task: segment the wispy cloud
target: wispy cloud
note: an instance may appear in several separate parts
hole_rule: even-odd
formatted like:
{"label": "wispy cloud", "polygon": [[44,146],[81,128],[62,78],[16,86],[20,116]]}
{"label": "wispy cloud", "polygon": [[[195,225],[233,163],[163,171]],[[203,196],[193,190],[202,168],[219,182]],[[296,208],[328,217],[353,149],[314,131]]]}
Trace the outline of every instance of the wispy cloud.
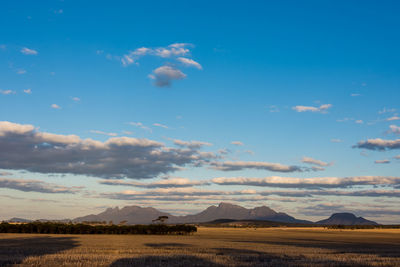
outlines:
{"label": "wispy cloud", "polygon": [[109,136],[111,136],[114,137],[119,135],[117,133],[107,132],[96,130],[90,130],[91,133],[99,134]]}
{"label": "wispy cloud", "polygon": [[344,142],[340,139],[335,138],[330,140],[332,141],[330,142],[335,143],[339,143]]}
{"label": "wispy cloud", "polygon": [[153,126],[160,127],[161,128],[168,129],[169,127],[165,125],[158,123],[154,123]]}
{"label": "wispy cloud", "polygon": [[26,74],[27,72],[27,71],[23,69],[19,69],[15,72],[18,74],[23,75],[21,74]]}
{"label": "wispy cloud", "polygon": [[[117,59],[126,67],[130,65],[139,65],[139,59],[148,56],[157,57],[168,61],[162,66],[154,69],[152,73],[147,76],[154,81],[154,85],[160,87],[171,86],[172,81],[186,79],[186,74],[181,71],[177,66],[186,67],[193,67],[201,70],[202,66],[196,61],[191,58],[190,50],[194,45],[187,43],[175,43],[164,47],[158,47],[154,48],[150,47],[141,47],[127,53],[120,57],[107,54],[107,58],[112,59]],[[97,54],[104,54],[102,52]]]}
{"label": "wispy cloud", "polygon": [[332,104],[323,104],[318,107],[310,106],[304,106],[298,105],[291,108],[297,112],[311,112],[322,113],[326,113],[328,109],[330,109],[332,106]]}
{"label": "wispy cloud", "polygon": [[28,89],[24,89],[23,92],[26,94],[32,94],[32,91],[29,87]]}
{"label": "wispy cloud", "polygon": [[382,176],[371,176],[339,177],[327,177],[305,178],[282,177],[278,176],[272,176],[270,177],[258,178],[236,177],[232,177],[228,178],[224,177],[215,178],[211,180],[214,183],[220,185],[231,185],[252,186],[269,187],[292,188],[346,188],[358,186],[372,185],[377,186],[379,185],[384,186],[390,185],[395,186],[400,184],[400,177]]}
{"label": "wispy cloud", "polygon": [[247,169],[252,169],[267,170],[277,172],[299,172],[303,171],[303,168],[298,166],[294,166],[286,165],[278,163],[263,162],[247,161],[249,162],[243,161],[228,161],[224,162],[211,162],[210,165],[211,165],[213,169],[223,171],[237,171]]}
{"label": "wispy cloud", "polygon": [[400,134],[400,127],[395,125],[391,125],[389,126],[390,130],[388,131],[389,133]]}
{"label": "wispy cloud", "polygon": [[144,56],[154,56],[164,58],[171,58],[176,57],[180,58],[180,57],[188,55],[190,52],[189,47],[192,47],[193,45],[186,43],[175,43],[165,47],[159,47],[155,48],[145,47],[138,48],[122,56],[121,61],[124,66],[127,66],[136,63],[138,59]]}
{"label": "wispy cloud", "polygon": [[22,54],[29,55],[37,55],[38,53],[36,50],[27,48],[28,47],[25,47],[20,50],[20,51]]}
{"label": "wispy cloud", "polygon": [[177,139],[174,139],[173,141],[175,145],[182,147],[186,147],[192,149],[198,149],[205,146],[212,146],[212,144],[207,142],[199,141],[185,141]]}
{"label": "wispy cloud", "polygon": [[232,141],[231,144],[234,145],[239,146],[243,146],[244,145],[243,142],[239,141]]}
{"label": "wispy cloud", "polygon": [[51,106],[50,107],[54,109],[60,109],[62,108],[58,105],[56,104],[51,104]]}
{"label": "wispy cloud", "polygon": [[322,167],[324,167],[332,165],[332,163],[329,163],[319,160],[309,157],[303,157],[302,160],[303,163],[306,163],[319,166]]}
{"label": "wispy cloud", "polygon": [[30,192],[51,193],[75,193],[80,191],[81,187],[71,187],[61,186],[37,180],[14,179],[4,178],[0,178],[0,188],[6,188],[13,189],[26,192]]}
{"label": "wispy cloud", "polygon": [[274,105],[270,105],[272,106],[269,106],[269,112],[274,113],[276,113],[280,111],[278,106]]}
{"label": "wispy cloud", "polygon": [[192,181],[186,178],[171,178],[169,179],[165,179],[158,181],[150,183],[144,183],[132,181],[120,180],[102,180],[98,182],[101,184],[109,185],[122,186],[128,186],[142,188],[169,188],[190,187],[209,184],[208,183],[207,181]]}
{"label": "wispy cloud", "polygon": [[142,129],[147,131],[152,132],[151,128],[146,126],[143,123],[139,122],[129,122],[128,124]]}
{"label": "wispy cloud", "polygon": [[388,118],[387,117],[386,121],[391,121],[400,120],[400,117],[398,116],[393,116]]}
{"label": "wispy cloud", "polygon": [[72,100],[76,102],[80,102],[82,100],[78,97],[72,97]]}
{"label": "wispy cloud", "polygon": [[388,108],[384,107],[382,110],[378,111],[378,114],[392,113],[397,111],[396,110],[395,108]]}
{"label": "wispy cloud", "polygon": [[1,90],[0,88],[0,94],[7,95],[15,94],[16,92],[12,90]]}
{"label": "wispy cloud", "polygon": [[386,159],[382,159],[384,160],[375,160],[374,163],[377,164],[389,164],[390,162],[390,160]]}
{"label": "wispy cloud", "polygon": [[202,69],[202,66],[197,62],[191,59],[182,57],[178,57],[177,60],[181,63],[185,65],[185,66],[194,67],[200,70]]}
{"label": "wispy cloud", "polygon": [[203,198],[211,198],[215,196],[242,195],[251,195],[256,194],[256,190],[246,190],[230,191],[208,190],[189,187],[190,188],[161,188],[150,190],[142,191],[130,190],[126,190],[121,192],[111,193],[104,193],[100,194],[101,197],[114,199],[131,200],[149,199],[167,201],[192,200]]}

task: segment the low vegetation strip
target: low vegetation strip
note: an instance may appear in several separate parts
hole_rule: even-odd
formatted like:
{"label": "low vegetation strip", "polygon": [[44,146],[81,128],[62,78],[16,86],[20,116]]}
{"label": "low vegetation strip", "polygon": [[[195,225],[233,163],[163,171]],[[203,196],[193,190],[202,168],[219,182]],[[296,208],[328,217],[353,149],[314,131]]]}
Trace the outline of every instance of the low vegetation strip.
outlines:
{"label": "low vegetation strip", "polygon": [[0,233],[25,233],[48,234],[116,234],[120,235],[137,234],[170,235],[185,235],[193,233],[197,231],[196,226],[183,224],[175,225],[156,224],[148,225],[99,225],[77,224],[69,224],[45,222],[31,222],[33,223],[14,224],[4,223],[0,223]]}
{"label": "low vegetation strip", "polygon": [[359,229],[400,229],[400,224],[398,225],[327,225],[321,225],[319,226],[323,226],[328,229],[352,229],[350,230]]}

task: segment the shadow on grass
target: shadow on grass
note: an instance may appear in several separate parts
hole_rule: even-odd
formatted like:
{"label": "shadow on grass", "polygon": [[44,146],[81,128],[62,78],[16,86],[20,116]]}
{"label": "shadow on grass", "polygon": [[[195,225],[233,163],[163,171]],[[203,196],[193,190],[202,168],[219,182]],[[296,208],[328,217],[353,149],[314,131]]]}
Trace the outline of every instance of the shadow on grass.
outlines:
{"label": "shadow on grass", "polygon": [[292,246],[302,248],[312,248],[325,249],[332,250],[337,253],[350,253],[363,254],[376,255],[382,257],[389,257],[400,258],[400,243],[386,243],[379,241],[375,243],[369,242],[363,242],[335,241],[329,240],[307,239],[292,239],[287,241],[238,241],[236,242],[255,243],[260,243],[274,245]]}
{"label": "shadow on grass", "polygon": [[193,246],[189,244],[179,243],[148,243],[143,245],[153,248],[178,248],[191,247]]}
{"label": "shadow on grass", "polygon": [[[300,266],[306,263],[310,263],[305,256],[288,256],[283,254],[279,255],[253,250],[244,249],[226,248],[215,248],[216,254],[218,256],[227,256],[233,260],[238,266],[246,265],[247,266]],[[323,263],[327,264],[327,265],[336,263],[324,261]],[[322,262],[315,262],[320,264]]]}
{"label": "shadow on grass", "polygon": [[175,255],[173,256],[147,256],[135,258],[128,258],[120,259],[112,263],[110,267],[146,266],[146,267],[151,266],[163,266],[176,267],[180,266],[184,267],[189,266],[197,266],[223,267],[224,265],[217,264],[211,261],[206,260],[198,257],[185,255]]}
{"label": "shadow on grass", "polygon": [[61,251],[71,249],[78,246],[80,244],[71,237],[49,237],[45,236],[43,237],[20,238],[4,239],[0,239],[0,266],[5,266],[22,263],[25,258],[32,256],[38,256],[57,253]]}

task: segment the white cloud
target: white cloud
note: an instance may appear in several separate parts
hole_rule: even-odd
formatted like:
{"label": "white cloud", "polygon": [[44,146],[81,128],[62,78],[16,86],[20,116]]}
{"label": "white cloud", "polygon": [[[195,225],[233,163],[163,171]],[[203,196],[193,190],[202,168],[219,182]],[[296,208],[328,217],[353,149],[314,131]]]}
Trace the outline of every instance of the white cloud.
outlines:
{"label": "white cloud", "polygon": [[237,161],[235,162],[231,161],[227,161],[225,162],[211,162],[210,165],[211,165],[213,169],[223,171],[237,171],[247,169],[256,169],[273,171],[278,172],[300,172],[304,170],[301,167],[297,166],[291,166],[278,163],[247,161],[249,162],[243,161]]}
{"label": "white cloud", "polygon": [[386,140],[378,138],[374,139],[369,139],[365,141],[361,141],[352,147],[355,148],[362,148],[372,150],[379,150],[383,151],[384,150],[399,149],[400,147],[400,139],[392,140]]}
{"label": "white cloud", "polygon": [[17,74],[26,74],[26,70],[22,69],[18,69],[20,70],[17,70]]}
{"label": "white cloud", "polygon": [[143,124],[144,123],[138,122],[129,122],[128,124],[142,129],[147,131],[152,132],[151,128],[148,127]]}
{"label": "white cloud", "polygon": [[81,100],[81,99],[77,97],[72,97],[72,100],[76,102],[82,101]]}
{"label": "white cloud", "polygon": [[159,87],[163,87],[170,86],[172,81],[175,80],[181,80],[185,78],[186,78],[186,74],[185,74],[178,69],[175,68],[170,66],[165,65],[153,70],[153,73],[149,75],[150,79],[154,80],[154,84]]}
{"label": "white cloud", "polygon": [[390,162],[390,160],[386,159],[382,160],[375,160],[374,163],[377,164],[389,164]]}
{"label": "white cloud", "polygon": [[0,188],[7,188],[27,192],[53,193],[75,193],[80,191],[81,187],[71,187],[61,186],[53,184],[38,180],[13,179],[7,178],[0,178]]}
{"label": "white cloud", "polygon": [[124,55],[121,60],[121,61],[123,65],[123,66],[127,66],[132,64],[136,61],[133,59],[134,58],[128,55]]}
{"label": "white cloud", "polygon": [[22,54],[29,55],[36,55],[39,53],[35,50],[31,49],[25,47],[20,50],[20,51]]}
{"label": "white cloud", "polygon": [[398,116],[393,116],[388,118],[385,120],[388,121],[400,120],[400,117]]}
{"label": "white cloud", "polygon": [[23,92],[27,94],[32,94],[32,91],[29,87],[28,89],[24,89]]}
{"label": "white cloud", "polygon": [[396,109],[392,108],[388,108],[384,107],[381,111],[378,111],[378,114],[391,113],[396,112]]}
{"label": "white cloud", "polygon": [[106,57],[109,59],[116,59],[120,61],[123,66],[128,66],[134,64],[139,65],[139,59],[143,57],[148,56],[159,57],[171,61],[165,64],[172,64],[170,65],[165,65],[158,68],[154,69],[152,73],[148,75],[149,78],[155,81],[154,84],[160,87],[169,86],[173,80],[180,80],[185,78],[187,76],[182,71],[174,66],[178,63],[186,67],[194,67],[198,69],[202,69],[202,66],[197,62],[190,58],[190,47],[193,47],[193,45],[188,43],[175,43],[165,47],[150,48],[148,47],[141,47],[127,53],[122,56],[117,56],[107,55]]}
{"label": "white cloud", "polygon": [[202,69],[202,66],[197,62],[191,59],[182,57],[178,57],[177,60],[186,66],[193,67],[194,67],[200,70]]}
{"label": "white cloud", "polygon": [[326,177],[304,178],[283,177],[277,176],[272,176],[270,177],[258,178],[236,177],[229,177],[231,178],[221,177],[215,178],[211,180],[214,183],[220,185],[230,185],[253,186],[269,187],[292,188],[342,188],[358,186],[370,185],[379,186],[377,185],[388,186],[386,185],[395,186],[400,184],[400,177],[382,176],[364,176],[346,177],[342,178],[338,177]]}
{"label": "white cloud", "polygon": [[332,104],[323,104],[318,107],[310,106],[300,106],[302,105],[294,106],[295,107],[291,108],[297,112],[311,112],[326,113],[328,109],[332,107]]}
{"label": "white cloud", "polygon": [[158,123],[154,123],[153,126],[160,127],[161,128],[168,129],[169,127],[165,125]]}
{"label": "white cloud", "polygon": [[357,93],[352,93],[351,96],[354,97],[361,96],[361,94]]}
{"label": "white cloud", "polygon": [[274,105],[270,105],[272,106],[269,106],[269,111],[272,113],[276,113],[280,111],[278,106]]}
{"label": "white cloud", "polygon": [[176,177],[178,178],[173,178],[165,179],[158,181],[150,183],[145,183],[132,181],[118,180],[103,180],[99,181],[100,184],[111,185],[129,186],[141,188],[169,188],[190,187],[194,186],[205,185],[209,183],[206,181],[192,181],[186,178],[182,178]]}
{"label": "white cloud", "polygon": [[161,188],[150,190],[143,191],[129,190],[125,190],[121,192],[113,193],[103,193],[99,195],[102,197],[114,199],[136,200],[147,199],[167,201],[178,201],[200,199],[204,198],[209,199],[215,196],[222,196],[245,195],[253,195],[258,193],[254,190],[223,191],[199,189],[191,187],[184,187],[182,188]]}
{"label": "white cloud", "polygon": [[105,132],[97,130],[90,130],[91,133],[99,134],[109,136],[114,136],[112,137],[117,136],[119,135],[116,133]]}
{"label": "white cloud", "polygon": [[231,144],[234,145],[239,146],[243,146],[244,145],[243,142],[239,141],[232,141]]}
{"label": "white cloud", "polygon": [[122,131],[123,134],[127,135],[131,135],[134,133],[131,131],[124,131],[126,130]]}
{"label": "white cloud", "polygon": [[303,163],[306,163],[319,166],[322,167],[324,167],[332,165],[332,163],[322,162],[324,161],[319,160],[309,157],[303,157],[302,160]]}
{"label": "white cloud", "polygon": [[[137,62],[138,59],[144,56],[154,56],[164,58],[171,58],[184,56],[190,53],[189,47],[193,45],[185,43],[175,43],[177,44],[172,44],[166,47],[162,47],[152,48],[144,47],[138,48],[122,56],[120,60],[124,66],[127,66]],[[201,65],[200,64],[187,58],[184,58],[189,61],[183,62],[177,58],[175,59],[182,63],[197,67]]]}
{"label": "white cloud", "polygon": [[130,178],[139,179],[152,178],[178,170],[188,165],[193,166],[201,166],[204,162],[216,157],[208,152],[202,152],[195,146],[190,149],[177,147],[168,147],[157,141],[127,137],[113,137],[103,142],[90,139],[83,139],[75,135],[63,135],[37,131],[32,125],[23,125],[5,121],[0,123],[0,169],[9,170],[24,170],[42,173],[77,174],[107,178]]}
{"label": "white cloud", "polygon": [[363,120],[356,120],[355,123],[358,124],[363,124],[364,123]]}
{"label": "white cloud", "polygon": [[7,95],[15,94],[16,92],[12,90],[0,90],[0,94]]}
{"label": "white cloud", "polygon": [[395,125],[390,125],[389,128],[390,128],[389,133],[400,134],[400,127]]}
{"label": "white cloud", "polygon": [[331,142],[335,143],[339,143],[344,142],[340,139],[331,139]]}
{"label": "white cloud", "polygon": [[61,109],[61,107],[59,105],[55,104],[51,104],[51,108],[56,109]]}
{"label": "white cloud", "polygon": [[187,147],[191,149],[198,149],[204,146],[212,146],[213,144],[207,142],[199,141],[185,141],[177,139],[174,139],[173,141],[175,145],[182,147]]}

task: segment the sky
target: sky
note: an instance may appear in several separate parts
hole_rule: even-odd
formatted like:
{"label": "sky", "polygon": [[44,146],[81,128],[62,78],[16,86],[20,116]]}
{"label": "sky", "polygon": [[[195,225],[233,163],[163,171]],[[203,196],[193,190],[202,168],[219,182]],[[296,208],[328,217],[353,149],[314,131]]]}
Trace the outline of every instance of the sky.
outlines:
{"label": "sky", "polygon": [[115,1],[8,1],[0,3],[0,202],[0,221],[12,217],[62,219],[98,213],[109,207],[132,205],[149,206],[177,215],[190,214],[221,202],[229,202],[249,208],[265,205],[301,219],[320,220],[336,212],[351,212],[382,223],[400,223],[400,53],[400,22],[398,1]]}

